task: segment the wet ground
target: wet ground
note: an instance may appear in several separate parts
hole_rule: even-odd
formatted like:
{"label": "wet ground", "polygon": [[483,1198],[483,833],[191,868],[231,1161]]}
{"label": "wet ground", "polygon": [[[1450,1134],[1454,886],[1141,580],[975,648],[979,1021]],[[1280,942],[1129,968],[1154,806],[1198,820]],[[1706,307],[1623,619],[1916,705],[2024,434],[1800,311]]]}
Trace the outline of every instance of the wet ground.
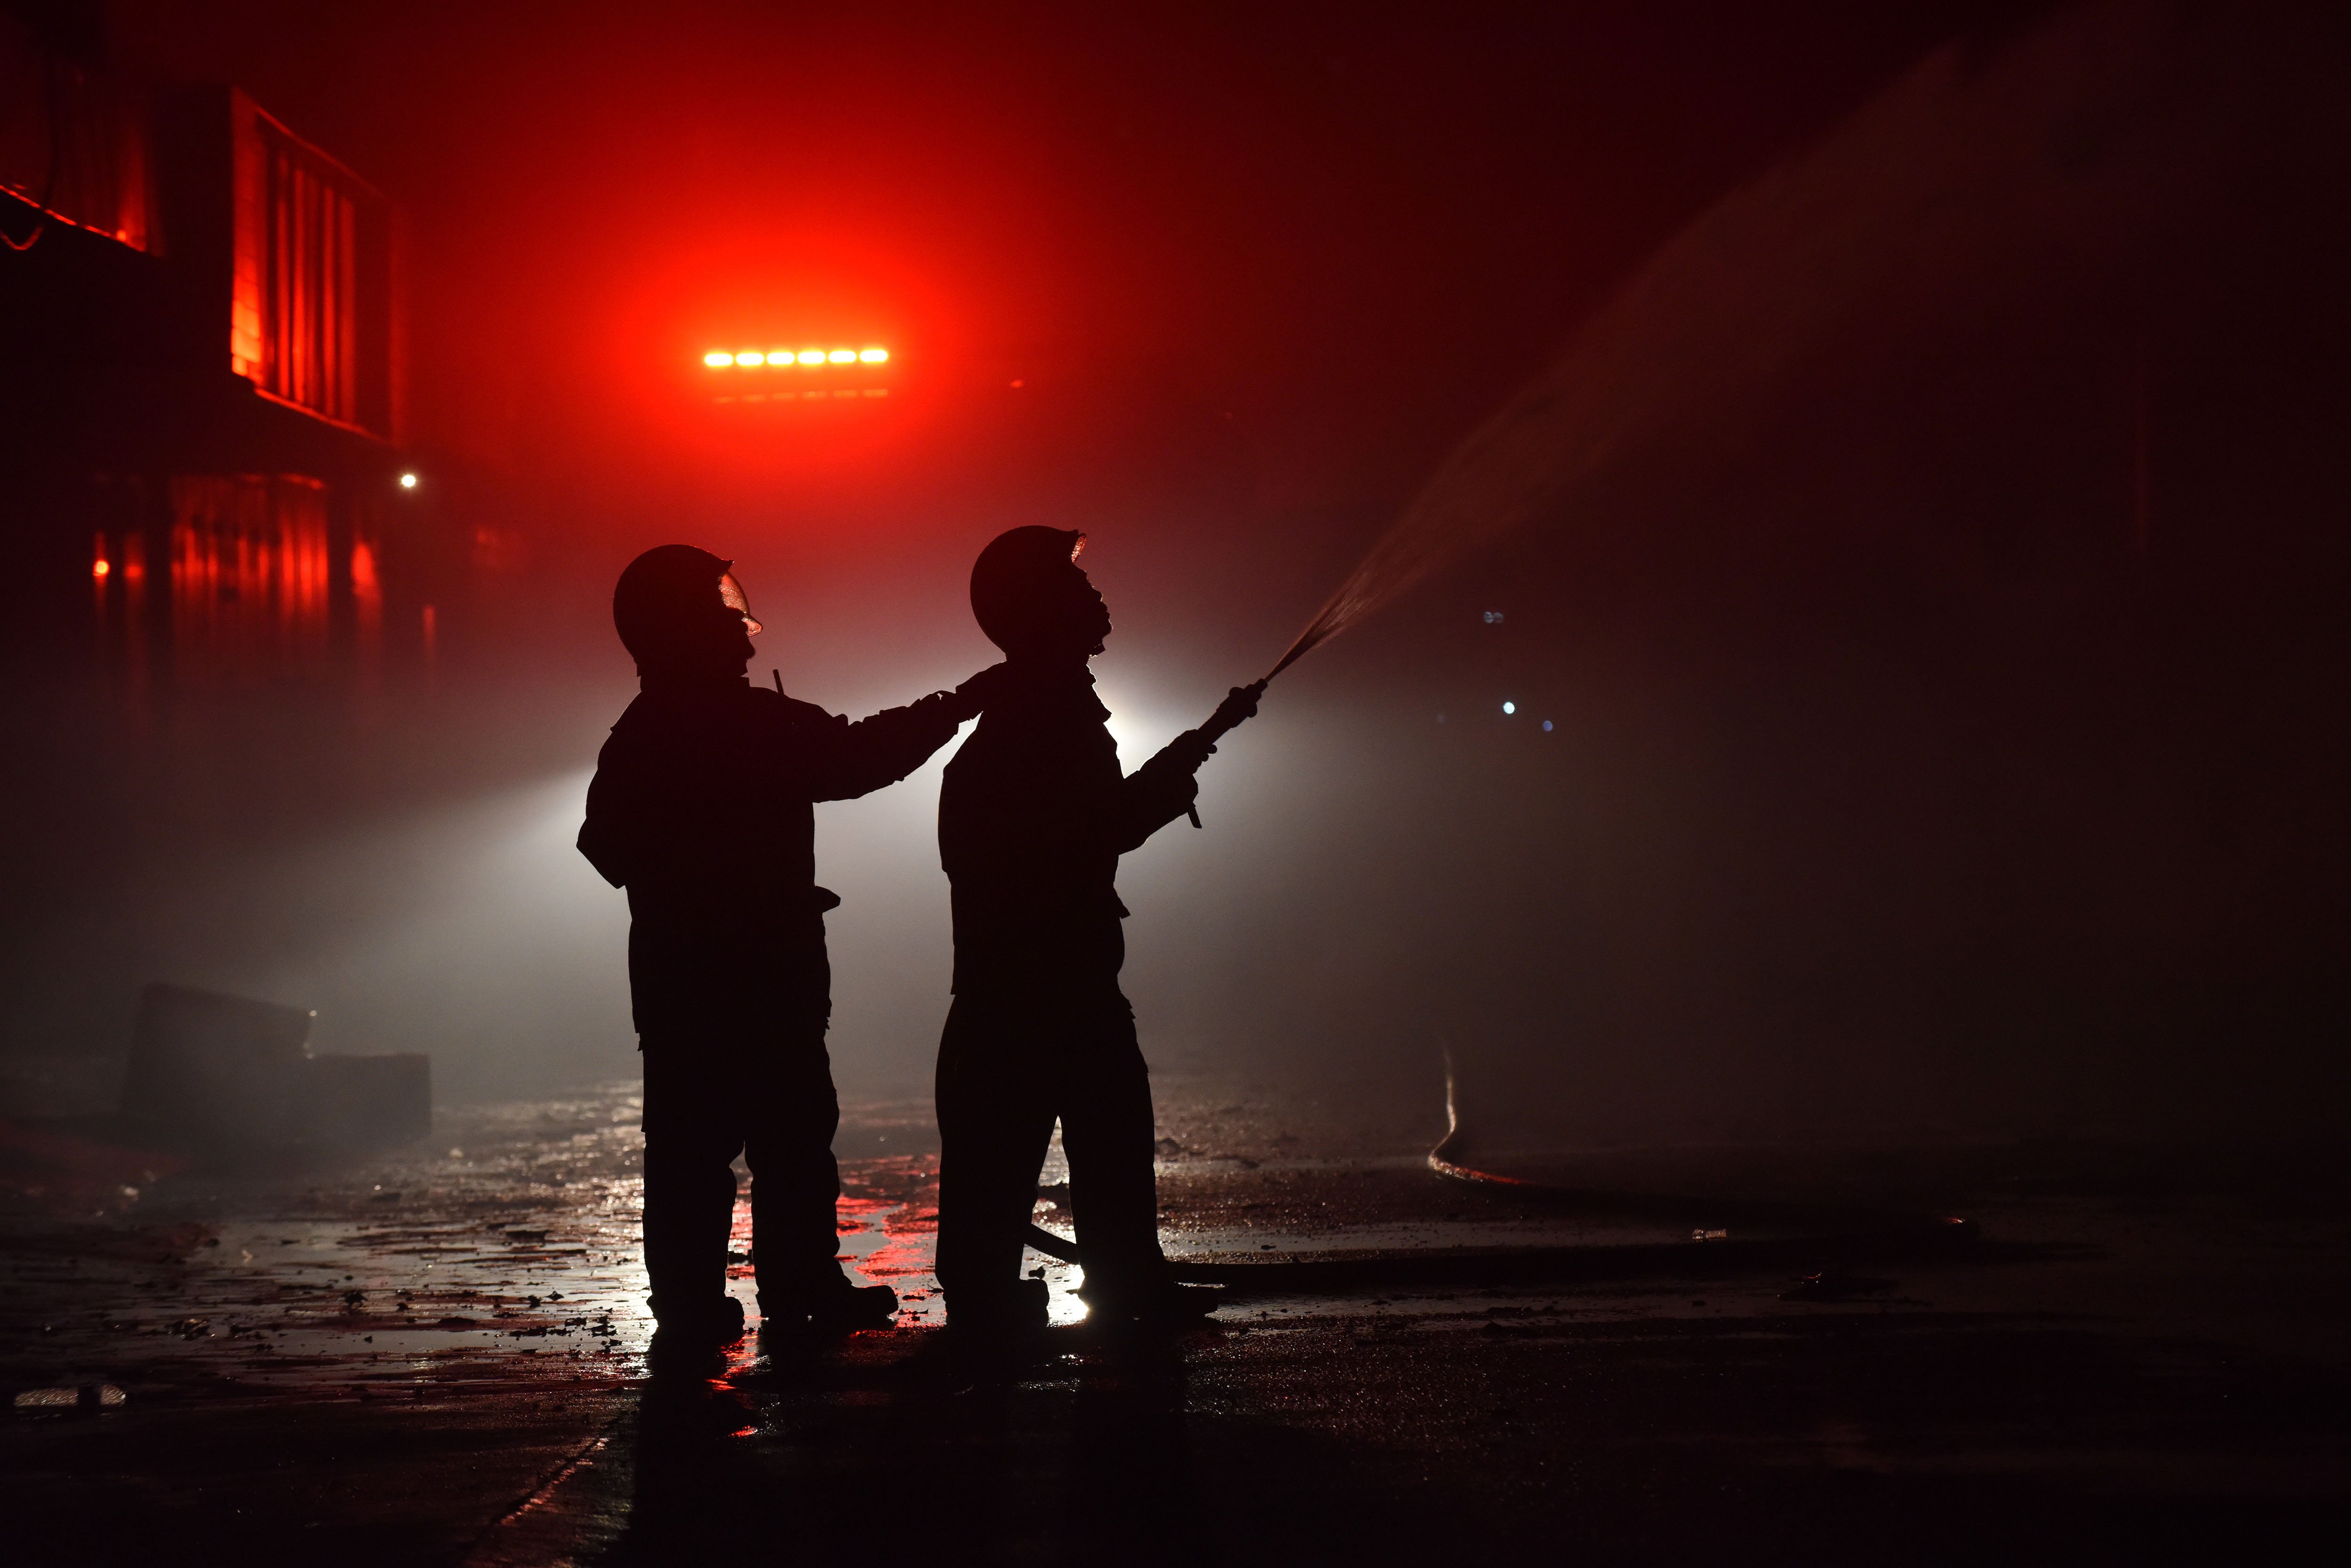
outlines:
{"label": "wet ground", "polygon": [[[1239,1283],[1207,1326],[1171,1339],[1106,1335],[1085,1323],[1074,1270],[1047,1263],[1058,1325],[1034,1355],[978,1358],[951,1344],[929,1270],[936,1156],[920,1105],[855,1107],[843,1132],[843,1258],[904,1298],[899,1327],[831,1342],[745,1343],[710,1366],[650,1371],[636,1231],[636,1100],[629,1084],[547,1102],[443,1109],[432,1144],[360,1168],[221,1174],[93,1141],[90,1126],[17,1126],[0,1194],[0,1377],[15,1405],[0,1437],[9,1563],[616,1563],[914,1552],[942,1562],[1408,1562],[1493,1554],[1594,1562],[2340,1561],[2351,1537],[2351,1354],[2342,1334],[2351,1261],[2340,1187],[2271,1164],[2108,1150],[1976,1146],[1906,1163],[1680,1154],[1485,1161],[1583,1194],[1442,1181],[1425,1162],[1439,1113],[1382,1125],[1212,1083],[1163,1081],[1162,1185],[1170,1253]],[[1966,1228],[1872,1225],[1834,1206],[1859,1194],[1917,1218],[1963,1210]],[[1038,1218],[1066,1230],[1051,1166]]]}

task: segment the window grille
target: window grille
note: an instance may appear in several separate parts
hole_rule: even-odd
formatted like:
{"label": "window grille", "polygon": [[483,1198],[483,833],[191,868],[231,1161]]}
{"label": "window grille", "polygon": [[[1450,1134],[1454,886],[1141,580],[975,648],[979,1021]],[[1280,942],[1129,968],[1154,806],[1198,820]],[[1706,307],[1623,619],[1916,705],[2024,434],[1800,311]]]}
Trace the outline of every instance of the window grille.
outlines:
{"label": "window grille", "polygon": [[392,434],[392,215],[388,203],[354,175],[235,94],[234,225],[235,235],[230,324],[230,367],[272,398],[382,437]]}
{"label": "window grille", "polygon": [[346,423],[359,423],[359,299],[358,211],[352,192],[339,186],[334,172],[266,123],[260,128],[266,164],[266,264],[260,385],[277,396]]}

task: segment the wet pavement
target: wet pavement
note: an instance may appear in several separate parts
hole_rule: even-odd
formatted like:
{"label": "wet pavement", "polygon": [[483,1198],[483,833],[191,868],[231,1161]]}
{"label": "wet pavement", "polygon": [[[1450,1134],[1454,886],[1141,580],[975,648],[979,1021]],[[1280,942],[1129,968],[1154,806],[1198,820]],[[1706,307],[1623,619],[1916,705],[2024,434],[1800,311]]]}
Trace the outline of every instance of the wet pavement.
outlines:
{"label": "wet pavement", "polygon": [[[1425,1161],[1441,1115],[1377,1121],[1231,1085],[1163,1079],[1162,1187],[1169,1252],[1196,1271],[1240,1281],[1207,1325],[1173,1338],[1107,1333],[1085,1322],[1076,1270],[1030,1255],[1054,1287],[1054,1330],[1030,1354],[981,1356],[951,1343],[930,1272],[937,1160],[923,1105],[853,1106],[841,1133],[843,1259],[904,1301],[898,1327],[826,1342],[747,1340],[705,1366],[647,1366],[633,1084],[540,1102],[442,1108],[431,1144],[359,1168],[211,1173],[96,1140],[89,1125],[18,1126],[0,1190],[0,1375],[15,1406],[0,1438],[11,1563],[674,1563],[722,1554],[920,1552],[946,1562],[1397,1562],[1498,1552],[1593,1561],[2339,1561],[2351,1476],[2351,1360],[2341,1333],[2351,1262],[2339,1186],[2214,1163],[1986,1145],[1912,1163],[1902,1202],[1964,1205],[1965,1237],[1831,1222],[1823,1190],[1759,1205],[1771,1173],[1741,1172],[1741,1202],[1669,1197],[1728,1179],[1705,1154],[1502,1163],[1581,1195],[1439,1180]],[[1039,1222],[1066,1231],[1058,1165],[1040,1189]],[[1857,1189],[1831,1162],[1781,1159],[1831,1188]]]}

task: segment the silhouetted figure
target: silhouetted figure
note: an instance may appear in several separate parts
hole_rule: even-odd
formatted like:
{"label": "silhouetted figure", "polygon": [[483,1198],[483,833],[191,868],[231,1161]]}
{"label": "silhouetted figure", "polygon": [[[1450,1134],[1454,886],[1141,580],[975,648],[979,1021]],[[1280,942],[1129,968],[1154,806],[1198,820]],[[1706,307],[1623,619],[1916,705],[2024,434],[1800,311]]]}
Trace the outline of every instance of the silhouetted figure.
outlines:
{"label": "silhouetted figure", "polygon": [[837,1168],[831,1150],[839,1112],[826,1047],[830,976],[822,916],[841,900],[814,883],[813,801],[856,798],[903,778],[930,757],[977,707],[977,698],[941,692],[855,724],[746,680],[757,624],[726,559],[674,544],[645,552],[624,571],[614,592],[614,623],[638,665],[642,687],[601,752],[578,847],[609,882],[627,889],[632,919],[629,956],[634,1020],[644,1061],[645,1238],[653,1309],[666,1342],[684,1347],[735,1338],[743,1314],[724,1289],[738,1152],[753,1172],[754,1249],[761,1317],[768,1322],[886,1322],[897,1305],[887,1287],[852,1288],[836,1262]]}
{"label": "silhouetted figure", "polygon": [[[1200,729],[1180,736],[1131,776],[1123,773],[1087,666],[1112,629],[1105,605],[1074,559],[1084,535],[1035,526],[1006,532],[983,551],[972,573],[971,601],[981,628],[1008,656],[989,680],[985,717],[946,769],[939,825],[942,859],[952,884],[956,997],[943,1036],[935,1088],[944,1153],[937,1270],[954,1322],[986,1329],[1042,1323],[1044,1289],[1019,1275],[1023,1237],[1056,1118],[1061,1126],[1089,1305],[1098,1316],[1152,1318],[1197,1314],[1214,1297],[1169,1283],[1157,1237],[1153,1102],[1130,1005],[1119,988],[1125,911],[1113,889],[1118,859],[1192,806],[1196,771],[1215,747]],[[1255,712],[1256,692],[1235,690],[1206,727],[1218,733]]]}

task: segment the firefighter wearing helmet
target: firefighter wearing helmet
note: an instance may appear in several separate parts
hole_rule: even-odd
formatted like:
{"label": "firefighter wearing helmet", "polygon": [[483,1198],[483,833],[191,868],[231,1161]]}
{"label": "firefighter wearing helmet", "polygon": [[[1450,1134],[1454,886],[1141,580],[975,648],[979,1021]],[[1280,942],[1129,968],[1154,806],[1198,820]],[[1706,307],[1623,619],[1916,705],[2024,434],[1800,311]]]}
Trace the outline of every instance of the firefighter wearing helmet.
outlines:
{"label": "firefighter wearing helmet", "polygon": [[725,1290],[738,1153],[753,1173],[754,1250],[762,1324],[879,1325],[893,1317],[897,1301],[886,1286],[853,1287],[836,1262],[837,1170],[831,1148],[840,1113],[824,1040],[831,1007],[823,915],[841,900],[815,882],[812,802],[855,798],[905,778],[980,709],[980,681],[853,722],[746,679],[758,624],[730,561],[686,545],[649,549],[622,572],[612,600],[616,630],[636,664],[642,686],[601,751],[578,847],[602,876],[629,894],[632,1005],[644,1065],[644,1249],[660,1341],[692,1352],[740,1335],[744,1313]]}
{"label": "firefighter wearing helmet", "polygon": [[1256,712],[1257,689],[1236,689],[1205,726],[1178,737],[1131,775],[1123,771],[1087,664],[1113,629],[1105,604],[1076,561],[1083,534],[1033,526],[1002,534],[977,558],[970,597],[980,628],[1008,657],[990,676],[986,716],[945,769],[938,838],[952,892],[955,996],[937,1061],[937,1116],[943,1141],[937,1270],[954,1327],[997,1334],[1042,1327],[1046,1306],[1043,1281],[1022,1279],[1019,1260],[1042,1162],[1057,1119],[1061,1129],[1090,1309],[1098,1319],[1170,1322],[1196,1317],[1214,1305],[1214,1293],[1171,1283],[1156,1231],[1154,1106],[1132,1009],[1118,983],[1125,949],[1114,880],[1119,858],[1193,807],[1196,774],[1219,734]]}

